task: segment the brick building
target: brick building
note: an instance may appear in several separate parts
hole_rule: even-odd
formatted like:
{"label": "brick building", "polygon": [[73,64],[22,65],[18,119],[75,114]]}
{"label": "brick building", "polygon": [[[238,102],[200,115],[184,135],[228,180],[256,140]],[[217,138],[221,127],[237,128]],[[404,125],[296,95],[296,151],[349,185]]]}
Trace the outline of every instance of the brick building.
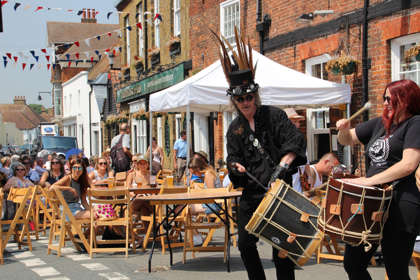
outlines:
{"label": "brick building", "polygon": [[[122,75],[117,92],[117,101],[119,108],[119,115],[114,119],[118,121],[129,121],[131,128],[131,144],[133,154],[145,153],[149,143],[149,121],[148,104],[150,95],[173,85],[187,78],[191,68],[189,35],[190,37],[188,14],[189,0],[173,0],[169,1],[151,0],[140,1],[136,0],[122,0],[117,3],[116,7],[120,14],[120,26],[122,34],[122,44],[121,67]],[[163,147],[166,157],[172,158],[172,147],[184,125],[185,114],[154,114],[153,119],[153,134],[157,139],[159,146]],[[165,167],[170,168],[173,160],[165,160]]]}
{"label": "brick building", "polygon": [[[190,6],[191,44],[191,55],[194,71],[204,68],[218,59],[217,48],[211,37],[208,27],[224,35],[228,40],[233,41],[233,26],[237,25],[250,39],[252,47],[277,62],[293,69],[321,78],[350,84],[352,88],[351,112],[356,112],[367,98],[373,105],[369,113],[369,118],[379,115],[382,110],[382,96],[385,85],[394,80],[409,78],[420,84],[420,64],[412,58],[409,62],[404,59],[404,52],[413,45],[420,42],[420,1],[395,0],[391,1],[370,1],[367,11],[367,66],[367,95],[363,97],[362,64],[360,63],[356,73],[349,75],[335,75],[326,71],[325,65],[331,59],[346,53],[362,63],[363,46],[363,18],[365,1],[358,0],[354,1],[312,1],[308,0],[291,2],[281,0],[257,1],[235,0],[207,0],[205,1],[192,1]],[[316,160],[333,145],[329,126],[333,126],[336,120],[344,116],[344,107],[338,106],[334,108],[317,108],[298,111],[306,117],[305,131],[307,138],[309,160]],[[224,122],[220,113],[214,133],[215,138],[216,159],[225,156],[222,142],[230,116],[224,114]],[[360,147],[355,147],[353,166],[360,166]]]}

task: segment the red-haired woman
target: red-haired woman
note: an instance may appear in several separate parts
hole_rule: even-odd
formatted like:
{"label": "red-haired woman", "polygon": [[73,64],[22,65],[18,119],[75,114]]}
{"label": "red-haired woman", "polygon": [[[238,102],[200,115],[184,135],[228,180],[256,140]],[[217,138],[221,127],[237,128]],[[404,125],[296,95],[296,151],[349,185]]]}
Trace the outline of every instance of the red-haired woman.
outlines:
{"label": "red-haired woman", "polygon": [[90,185],[90,180],[87,173],[86,167],[81,158],[77,158],[70,161],[70,167],[71,173],[65,176],[51,186],[50,189],[59,189],[62,191],[64,198],[68,205],[73,215],[78,219],[90,218],[89,206],[86,199],[87,190]]}
{"label": "red-haired woman", "polygon": [[[339,120],[336,125],[339,130],[338,139],[341,144],[345,145],[364,144],[369,163],[365,177],[346,180],[349,182],[366,186],[372,186],[387,183],[398,182],[394,187],[393,199],[390,206],[389,215],[384,227],[381,245],[387,274],[390,280],[396,279],[401,280],[409,279],[408,267],[414,244],[420,228],[420,193],[416,186],[415,173],[420,161],[420,89],[412,80],[399,80],[387,85],[383,94],[384,106],[382,117],[375,118],[361,124],[350,130],[350,122],[346,119]],[[356,247],[346,245],[344,260],[344,267],[350,279],[362,280],[371,278],[367,270],[368,263],[378,246],[374,245],[368,252],[364,251],[363,245]]]}

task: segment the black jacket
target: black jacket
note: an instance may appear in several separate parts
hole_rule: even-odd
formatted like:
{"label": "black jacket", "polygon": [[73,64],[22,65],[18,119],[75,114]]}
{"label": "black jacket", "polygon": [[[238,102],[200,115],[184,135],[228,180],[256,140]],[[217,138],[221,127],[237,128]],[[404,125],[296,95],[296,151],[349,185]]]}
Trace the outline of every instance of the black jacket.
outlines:
{"label": "black jacket", "polygon": [[[234,186],[244,188],[243,196],[262,196],[265,191],[244,173],[240,173],[230,168],[230,163],[237,162],[241,164],[264,185],[267,186],[274,168],[280,161],[283,156],[290,152],[296,153],[296,157],[289,169],[286,181],[291,185],[291,175],[296,172],[296,167],[306,163],[306,143],[303,135],[289,119],[284,111],[278,108],[270,106],[259,106],[254,117],[255,125],[255,132],[252,133],[248,122],[241,114],[233,120],[229,127],[227,134],[227,160],[229,171],[229,176]],[[254,134],[267,154],[271,157],[271,161],[266,159],[262,153],[253,145],[252,136],[250,140],[250,134]]]}

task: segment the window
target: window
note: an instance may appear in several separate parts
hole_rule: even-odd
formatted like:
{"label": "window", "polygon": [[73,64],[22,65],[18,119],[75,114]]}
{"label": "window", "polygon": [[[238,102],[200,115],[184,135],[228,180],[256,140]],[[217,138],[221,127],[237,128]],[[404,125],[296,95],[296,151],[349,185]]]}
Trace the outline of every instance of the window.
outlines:
{"label": "window", "polygon": [[[138,50],[138,56],[142,57],[144,54],[144,46],[143,29],[138,28],[136,28],[138,34],[137,38]],[[142,28],[143,28],[143,11],[142,2],[138,4],[137,9],[137,23],[141,23]]]}
{"label": "window", "polygon": [[181,119],[182,121],[182,115],[180,114],[176,114],[175,119],[175,132],[176,140],[180,138],[180,133],[182,129],[182,124]]}
{"label": "window", "polygon": [[126,65],[130,65],[130,32],[128,29],[129,25],[130,27],[129,21],[129,17],[128,15],[124,18],[125,34],[124,41],[125,47],[126,57],[125,63],[126,61]]}
{"label": "window", "polygon": [[330,55],[326,54],[319,56],[308,59],[305,62],[306,69],[305,69],[307,74],[324,80],[328,80],[328,73],[325,68],[326,67],[326,63],[331,59]]}
{"label": "window", "polygon": [[230,44],[235,44],[235,36],[234,29],[235,25],[240,31],[240,0],[230,0],[224,2],[220,4],[220,12],[221,10],[220,19],[220,26],[221,30],[220,31],[223,36],[228,40]]}
{"label": "window", "polygon": [[157,142],[158,146],[163,147],[163,141],[162,137],[163,133],[162,118],[163,117],[158,117],[157,120]]}
{"label": "window", "polygon": [[133,142],[132,148],[135,154],[139,153],[138,152],[138,139],[137,134],[138,130],[137,129],[137,125],[133,125],[132,133],[133,135],[133,139],[132,144]]}
{"label": "window", "polygon": [[[154,23],[155,39],[155,46],[156,48],[160,48],[160,20],[158,19],[156,19]],[[154,5],[155,15],[159,13],[160,13],[159,7],[160,3],[160,0],[154,0]]]}
{"label": "window", "polygon": [[404,57],[405,51],[416,44],[420,44],[420,33],[416,33],[410,35],[398,38],[391,41],[391,55],[392,77],[392,81],[403,79],[409,79],[415,82],[420,85],[420,62],[416,61],[415,58],[411,58],[407,62]]}
{"label": "window", "polygon": [[181,34],[181,7],[180,0],[174,0],[174,36],[177,36]]}
{"label": "window", "polygon": [[146,153],[147,149],[147,121],[145,120],[140,120],[139,123],[140,123],[139,130],[139,153],[144,154]]}
{"label": "window", "polygon": [[223,149],[224,155],[224,159],[225,161],[227,156],[227,152],[226,145],[227,141],[226,137],[229,126],[232,121],[237,117],[237,113],[235,112],[224,112],[223,115],[223,128],[224,142]]}

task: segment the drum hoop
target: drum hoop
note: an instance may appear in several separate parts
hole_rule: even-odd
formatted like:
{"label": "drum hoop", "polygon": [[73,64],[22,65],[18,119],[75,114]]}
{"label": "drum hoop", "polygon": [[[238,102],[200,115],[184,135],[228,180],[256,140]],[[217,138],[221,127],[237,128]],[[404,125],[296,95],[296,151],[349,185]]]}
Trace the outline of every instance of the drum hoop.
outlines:
{"label": "drum hoop", "polygon": [[[322,225],[320,226],[325,226],[326,232],[330,232],[347,237],[357,238],[361,239],[362,235],[362,233],[346,230],[342,230],[325,222],[323,219],[319,218],[318,220],[318,224]],[[380,240],[382,235],[383,226],[380,226],[381,232],[382,233],[368,234],[368,239],[366,240]]]}
{"label": "drum hoop", "polygon": [[[362,195],[356,194],[345,190],[341,190],[341,189],[336,187],[332,185],[328,185],[328,188],[331,188],[339,192],[341,191],[346,194],[358,197],[362,197]],[[364,197],[369,199],[376,200],[382,200],[383,198],[383,197],[376,197],[365,195]],[[392,195],[388,196],[384,196],[384,199],[385,200],[391,200],[392,196]],[[379,190],[381,190],[380,188]]]}
{"label": "drum hoop", "polygon": [[382,190],[382,188],[380,188],[373,186],[366,186],[357,184],[344,181],[342,180],[344,179],[333,179],[338,182],[347,184],[353,186],[367,189],[374,190]]}

